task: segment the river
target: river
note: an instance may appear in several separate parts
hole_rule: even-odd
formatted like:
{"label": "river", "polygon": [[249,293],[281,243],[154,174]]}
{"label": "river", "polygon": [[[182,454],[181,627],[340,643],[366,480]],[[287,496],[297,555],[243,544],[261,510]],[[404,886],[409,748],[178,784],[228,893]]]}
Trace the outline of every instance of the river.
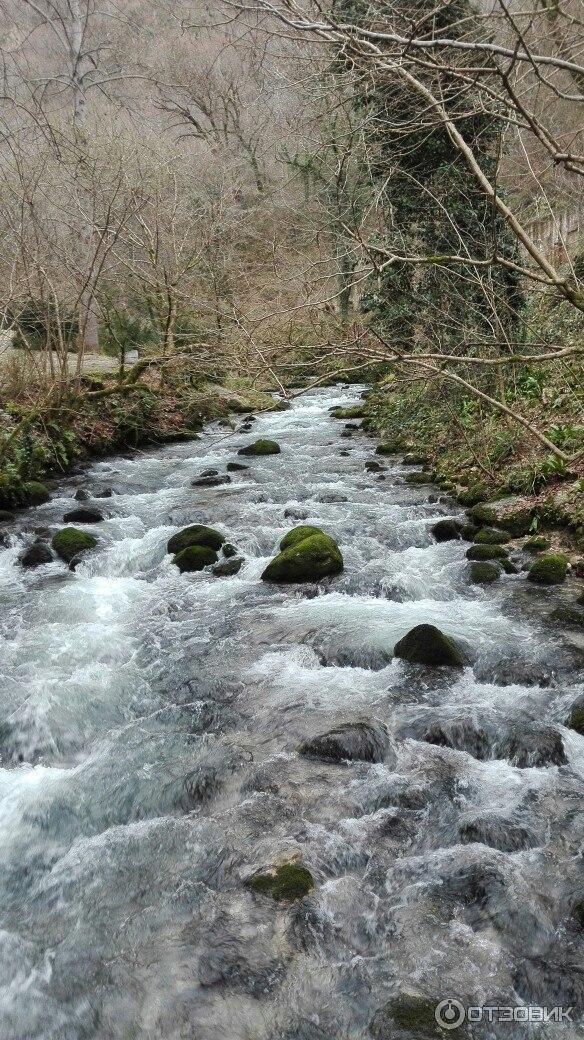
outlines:
{"label": "river", "polygon": [[[461,510],[432,487],[407,485],[399,459],[383,458],[384,472],[365,471],[376,444],[361,433],[341,438],[342,423],[329,418],[329,406],[358,401],[360,388],[338,387],[306,393],[286,411],[262,415],[247,432],[214,425],[199,439],[102,461],[58,484],[49,503],[23,515],[0,559],[1,632],[0,805],[0,1037],[4,1040],[358,1040],[418,1040],[418,1027],[392,1023],[387,1007],[414,992],[436,1001],[453,997],[467,1004],[584,1006],[582,931],[574,926],[569,908],[584,892],[582,793],[584,738],[563,726],[570,704],[584,689],[582,638],[546,620],[568,589],[528,588],[523,574],[505,576],[488,590],[468,583],[464,541],[434,542],[429,527]],[[26,572],[17,560],[32,527],[58,527],[80,485],[94,491],[110,485],[114,497],[96,500],[107,519],[90,528],[100,543],[72,572],[59,561]],[[283,534],[299,521],[322,526],[341,546],[346,569],[318,586],[270,586],[259,578]],[[246,558],[237,576],[181,575],[166,553],[166,540],[179,528],[199,521],[221,529]],[[383,762],[326,763],[298,756],[298,744],[339,724],[365,718],[385,723],[392,743]],[[462,670],[420,668],[391,657],[395,641],[422,622],[434,623],[465,646],[469,664]],[[294,857],[316,880],[311,894],[292,904],[279,904],[246,888],[245,881],[256,868]],[[510,738],[550,724],[561,736],[566,761],[523,769],[512,763]],[[240,447],[261,434],[279,440],[282,454],[244,460],[250,467],[216,489],[190,486],[207,466],[223,471]],[[578,1025],[483,1023],[470,1036],[571,1038],[582,1034]],[[454,746],[428,742],[432,727]]]}

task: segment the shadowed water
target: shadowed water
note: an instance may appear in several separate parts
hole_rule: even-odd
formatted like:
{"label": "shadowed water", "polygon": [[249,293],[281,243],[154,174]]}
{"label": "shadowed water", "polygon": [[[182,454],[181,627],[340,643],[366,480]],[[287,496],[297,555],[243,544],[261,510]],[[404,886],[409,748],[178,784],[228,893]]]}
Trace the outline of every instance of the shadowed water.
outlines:
{"label": "shadowed water", "polygon": [[[355,401],[359,390],[335,389],[306,394],[287,411],[259,417],[249,434],[215,427],[199,440],[95,464],[83,479],[63,481],[50,503],[26,514],[0,559],[1,640],[0,655],[0,1038],[6,1040],[295,1040],[418,1039],[384,1024],[379,1012],[395,994],[416,990],[438,1001],[451,995],[474,1004],[584,1005],[583,938],[570,915],[574,900],[584,896],[582,794],[584,739],[563,726],[570,704],[584,689],[582,637],[549,624],[545,617],[570,591],[528,588],[523,575],[507,576],[487,592],[468,583],[464,542],[433,543],[429,527],[440,517],[457,515],[454,503],[428,501],[432,488],[404,484],[398,460],[387,460],[383,481],[363,468],[375,445],[360,433],[342,440],[328,407]],[[34,527],[58,527],[80,483],[95,491],[109,484],[116,494],[99,502],[108,519],[92,528],[100,546],[72,572],[59,562],[24,572],[17,558]],[[267,586],[259,576],[292,520],[285,510],[328,531],[341,544],[346,571],[317,587]],[[340,723],[364,717],[383,721],[392,745],[383,763],[326,764],[298,757],[298,743]],[[218,526],[246,557],[236,577],[179,574],[164,550],[170,534],[197,521]],[[470,664],[461,672],[416,668],[392,658],[393,646],[414,624],[434,622],[464,645]],[[311,870],[317,884],[307,898],[289,907],[250,892],[243,882],[257,867],[295,856]],[[533,723],[552,725],[562,735],[565,763],[520,769],[513,762],[508,737]],[[223,471],[238,449],[261,434],[278,439],[282,455],[245,460],[249,467],[215,490],[190,484],[207,466]],[[478,1037],[577,1037],[580,1026],[499,1025],[471,1034]],[[449,746],[425,740],[430,732],[447,732]]]}

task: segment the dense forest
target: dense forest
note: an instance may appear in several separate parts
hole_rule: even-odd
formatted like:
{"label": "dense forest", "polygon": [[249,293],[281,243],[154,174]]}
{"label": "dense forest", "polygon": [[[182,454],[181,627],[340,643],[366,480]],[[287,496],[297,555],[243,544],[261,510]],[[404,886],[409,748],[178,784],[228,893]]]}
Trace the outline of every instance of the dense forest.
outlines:
{"label": "dense forest", "polygon": [[471,500],[508,491],[532,495],[561,482],[567,510],[578,528],[582,448],[582,331],[584,259],[580,240],[584,71],[580,65],[581,23],[578,3],[540,0],[526,13],[520,5],[456,0],[435,7],[424,0],[385,4],[337,0],[328,12],[281,1],[190,3],[186,0],[2,0],[3,85],[0,178],[2,369],[2,487],[6,506],[27,500],[24,487],[86,452],[183,433],[246,399],[265,406],[264,390],[300,393],[303,387],[347,377],[371,383],[367,423],[400,445],[431,456],[436,475]]}

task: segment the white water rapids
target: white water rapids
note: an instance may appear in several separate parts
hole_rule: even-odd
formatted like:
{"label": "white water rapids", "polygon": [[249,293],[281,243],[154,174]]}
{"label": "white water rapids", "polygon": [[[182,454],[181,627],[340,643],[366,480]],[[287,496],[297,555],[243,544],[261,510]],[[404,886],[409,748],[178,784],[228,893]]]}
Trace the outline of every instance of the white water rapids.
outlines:
{"label": "white water rapids", "polygon": [[[395,995],[414,989],[438,1001],[451,996],[476,1004],[584,1005],[583,936],[570,923],[570,906],[584,891],[582,800],[584,738],[563,726],[570,704],[584,689],[582,639],[546,620],[570,589],[528,588],[523,574],[504,576],[495,588],[469,585],[464,541],[434,543],[429,527],[460,510],[429,487],[403,484],[404,466],[390,458],[382,475],[364,470],[375,444],[360,433],[344,439],[328,408],[357,401],[360,388],[334,388],[305,394],[289,410],[258,417],[249,433],[214,426],[198,440],[95,463],[85,474],[60,482],[48,504],[22,515],[0,557],[1,642],[0,673],[0,1040],[355,1040],[370,1037],[375,1014]],[[98,501],[107,519],[89,528],[100,544],[73,572],[59,561],[25,572],[17,558],[34,527],[58,528],[80,484],[94,491],[111,485],[115,496]],[[318,587],[269,586],[259,578],[283,534],[300,521],[321,526],[340,543],[346,570]],[[387,725],[393,744],[385,762],[329,764],[298,757],[299,742],[355,718],[377,718]],[[201,522],[220,528],[246,559],[236,577],[180,574],[165,551],[169,536],[184,525]],[[395,641],[421,622],[432,622],[466,646],[471,664],[461,672],[417,668],[391,658]],[[492,750],[509,729],[533,722],[551,724],[561,733],[567,764],[519,769]],[[312,871],[316,888],[294,905],[278,904],[245,888],[245,880],[257,867],[295,856]],[[264,434],[281,442],[282,455],[245,459],[250,467],[216,489],[190,486],[207,466],[223,472],[241,446]],[[478,1027],[472,1037],[579,1037],[580,1026],[507,1025]],[[458,749],[423,740],[431,725],[465,720]],[[382,1040],[416,1040],[425,1033],[377,1030]],[[473,726],[492,749],[480,758],[473,754]]]}

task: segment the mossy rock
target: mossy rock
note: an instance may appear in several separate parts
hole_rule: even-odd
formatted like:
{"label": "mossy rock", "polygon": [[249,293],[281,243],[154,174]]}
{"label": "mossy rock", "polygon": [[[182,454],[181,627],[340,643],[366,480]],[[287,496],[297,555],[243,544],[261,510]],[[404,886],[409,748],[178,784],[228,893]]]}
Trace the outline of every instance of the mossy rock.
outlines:
{"label": "mossy rock", "polygon": [[540,584],[550,585],[562,583],[566,578],[568,563],[568,559],[564,554],[558,553],[547,553],[541,555],[533,562],[529,568],[527,578],[531,581]]}
{"label": "mossy rock", "polygon": [[307,525],[301,525],[289,531],[281,540],[279,544],[280,551],[283,551],[297,544],[306,538],[316,535],[323,535],[324,533],[321,529],[315,526]]}
{"label": "mossy rock", "polygon": [[334,540],[322,532],[318,532],[295,542],[279,553],[267,566],[261,576],[264,581],[288,583],[296,583],[310,581],[317,581],[323,577],[340,573],[344,567],[342,554]]}
{"label": "mossy rock", "polygon": [[342,406],[331,408],[330,413],[331,417],[337,419],[344,419],[348,420],[355,419],[361,419],[365,417],[365,412],[363,407],[359,405],[343,407]]}
{"label": "mossy rock", "polygon": [[44,483],[37,481],[30,481],[25,484],[23,489],[27,504],[37,506],[45,503],[50,500],[50,494],[48,489]]}
{"label": "mossy rock", "polygon": [[458,493],[457,498],[460,504],[467,506],[473,506],[481,502],[485,499],[487,493],[485,488],[481,486],[472,486],[465,490]]}
{"label": "mossy rock", "polygon": [[404,476],[404,481],[409,484],[426,484],[431,482],[431,476],[428,472],[420,471],[409,473]]}
{"label": "mossy rock", "polygon": [[501,544],[509,542],[511,540],[511,536],[506,532],[492,527],[482,527],[475,535],[475,541],[480,544]]}
{"label": "mossy rock", "polygon": [[572,918],[579,929],[584,930],[584,898],[578,900],[573,904],[572,911]]}
{"label": "mossy rock", "polygon": [[314,881],[309,869],[291,862],[280,866],[263,869],[254,874],[247,880],[246,884],[252,891],[275,900],[290,902],[305,897],[314,887]]}
{"label": "mossy rock", "polygon": [[556,622],[573,627],[584,627],[584,611],[575,606],[566,605],[555,608],[549,615],[550,619]]}
{"label": "mossy rock", "polygon": [[460,539],[463,526],[459,521],[452,519],[444,519],[435,523],[430,529],[432,534],[437,542],[443,542],[451,540],[456,540]]}
{"label": "mossy rock", "polygon": [[278,454],[281,452],[280,446],[276,441],[265,438],[260,438],[251,444],[243,448],[239,449],[238,454],[246,456],[264,456]]}
{"label": "mossy rock", "polygon": [[507,558],[508,554],[507,550],[500,545],[486,544],[474,544],[466,552],[467,559],[475,561],[486,561]]}
{"label": "mossy rock", "polygon": [[480,527],[491,526],[495,524],[497,520],[497,515],[495,510],[490,506],[482,504],[478,504],[467,510],[467,515],[471,521]]}
{"label": "mossy rock", "polygon": [[534,512],[529,508],[526,507],[513,510],[506,513],[497,511],[497,524],[509,532],[514,537],[520,537],[528,534],[532,527],[534,519]]}
{"label": "mossy rock", "polygon": [[479,529],[479,527],[471,523],[469,523],[462,526],[461,531],[461,536],[464,540],[469,541],[474,541],[475,536]]}
{"label": "mossy rock", "polygon": [[376,446],[375,453],[379,455],[393,455],[399,452],[403,447],[403,438],[396,438],[390,441],[384,441]]}
{"label": "mossy rock", "polygon": [[[440,1000],[427,997],[419,993],[405,991],[393,997],[375,1013],[368,1029],[375,1040],[414,1040],[442,1037],[446,1035],[437,1023],[435,1013]],[[466,1028],[456,1029],[456,1035],[462,1040],[468,1036]]]}
{"label": "mossy rock", "polygon": [[584,737],[584,696],[581,696],[572,704],[569,715],[565,723],[567,727],[572,729]]}
{"label": "mossy rock", "polygon": [[478,561],[472,563],[470,567],[470,581],[474,584],[488,584],[497,580],[500,576],[501,570],[497,563],[485,561]]}
{"label": "mossy rock", "polygon": [[522,547],[526,551],[534,553],[549,550],[551,544],[548,538],[542,535],[536,535],[526,539]]}
{"label": "mossy rock", "polygon": [[92,535],[73,527],[60,529],[52,538],[52,546],[59,557],[68,563],[76,556],[89,550],[95,547],[97,543],[97,539]]}
{"label": "mossy rock", "polygon": [[218,559],[216,552],[208,546],[194,544],[188,546],[176,554],[173,559],[173,563],[177,566],[180,572],[194,572],[199,571],[212,564],[217,563]]}
{"label": "mossy rock", "polygon": [[507,558],[502,558],[499,562],[504,572],[508,574],[519,574],[519,569],[512,561]]}
{"label": "mossy rock", "polygon": [[421,624],[413,628],[400,640],[395,644],[394,655],[411,663],[438,666],[464,667],[464,659],[452,640],[432,624]]}
{"label": "mossy rock", "polygon": [[403,465],[427,465],[429,461],[428,456],[419,453],[411,452],[413,453],[408,453],[403,457],[402,462]]}
{"label": "mossy rock", "polygon": [[225,541],[225,537],[217,530],[204,525],[192,525],[178,532],[170,538],[167,544],[167,552],[173,554],[177,554],[191,545],[205,546],[216,551],[219,550]]}

